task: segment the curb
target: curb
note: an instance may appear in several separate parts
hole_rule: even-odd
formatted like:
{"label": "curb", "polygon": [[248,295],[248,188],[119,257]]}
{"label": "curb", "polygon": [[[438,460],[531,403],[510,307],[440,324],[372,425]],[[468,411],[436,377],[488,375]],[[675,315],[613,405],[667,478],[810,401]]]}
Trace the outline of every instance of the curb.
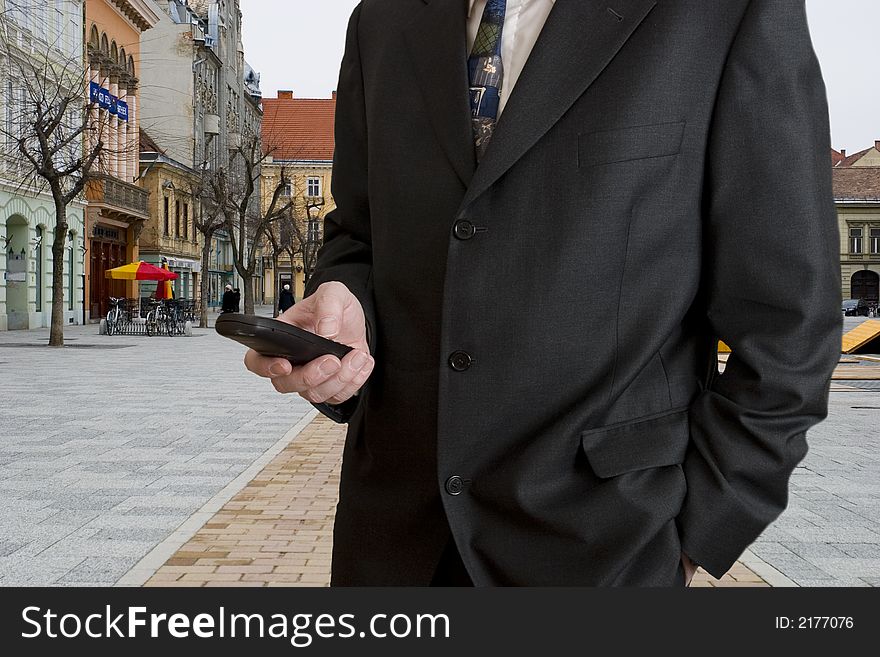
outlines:
{"label": "curb", "polygon": [[748,549],[746,549],[740,557],[739,561],[759,576],[772,587],[798,587],[800,586],[790,579],[774,567],[763,560]]}

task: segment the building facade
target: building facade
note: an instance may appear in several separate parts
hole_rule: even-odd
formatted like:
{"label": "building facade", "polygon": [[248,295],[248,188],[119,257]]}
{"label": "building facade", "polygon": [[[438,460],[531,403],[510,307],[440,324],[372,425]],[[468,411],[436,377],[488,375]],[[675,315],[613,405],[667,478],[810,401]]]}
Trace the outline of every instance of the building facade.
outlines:
{"label": "building facade", "polygon": [[149,191],[149,218],[140,236],[139,247],[141,259],[157,266],[166,266],[179,276],[172,284],[177,299],[197,299],[201,273],[201,239],[195,223],[198,210],[198,197],[195,191],[195,177],[191,168],[167,155],[143,130],[140,141],[141,147],[142,187]]}
{"label": "building facade", "polygon": [[[51,319],[53,268],[52,246],[56,224],[53,198],[38,186],[25,181],[31,178],[19,159],[14,138],[16,118],[29,111],[29,97],[20,79],[21,63],[36,55],[46,59],[46,79],[40,82],[48,86],[64,80],[65,76],[52,72],[81,66],[83,47],[82,24],[83,0],[49,0],[25,7],[21,4],[0,0],[0,37],[3,41],[0,51],[0,119],[3,123],[3,135],[0,139],[0,331],[49,327]],[[67,325],[83,322],[85,247],[84,203],[74,202],[67,209],[68,232],[64,266],[64,320]]]}
{"label": "building facade", "polygon": [[142,66],[141,35],[156,24],[160,17],[151,0],[86,0],[85,13],[87,72],[94,124],[99,126],[100,137],[106,149],[99,162],[98,175],[87,186],[87,274],[88,320],[95,321],[106,315],[110,297],[136,297],[139,293],[138,283],[108,280],[105,271],[139,259],[138,240],[148,218],[148,193],[136,184],[139,174],[139,74]]}
{"label": "building facade", "polygon": [[835,202],[837,207],[841,244],[841,286],[843,299],[865,299],[869,305],[876,306],[880,303],[880,166],[860,166],[834,167],[833,172]]}
{"label": "building facade", "polygon": [[198,299],[202,279],[208,287],[209,305],[219,305],[226,283],[238,288],[242,283],[233,265],[231,237],[226,231],[218,231],[212,240],[208,271],[202,272],[201,252],[203,238],[194,225],[202,215],[197,190],[202,188],[206,176],[221,167],[228,166],[230,152],[251,135],[260,135],[262,116],[258,74],[245,62],[241,36],[242,14],[237,0],[156,0],[161,16],[149,39],[142,44],[144,62],[141,71],[141,121],[154,146],[142,151],[141,166],[144,187],[155,196],[148,228],[141,240],[141,252],[145,260],[157,263],[165,259],[181,277],[178,294]]}
{"label": "building facade", "polygon": [[[276,238],[283,244],[293,248],[283,248],[279,254],[277,268],[265,277],[266,301],[274,304],[278,290],[289,283],[297,299],[301,299],[304,292],[307,266],[314,264],[314,255],[322,242],[323,219],[335,206],[331,192],[333,159],[336,92],[332,92],[330,99],[295,98],[293,91],[279,91],[276,99],[263,99],[263,150],[269,156],[263,168],[263,198],[264,208],[269,205],[283,173],[289,180],[284,196],[293,200],[293,217],[298,229],[291,231],[274,228]],[[263,260],[267,265],[272,262],[272,246],[264,241]]]}

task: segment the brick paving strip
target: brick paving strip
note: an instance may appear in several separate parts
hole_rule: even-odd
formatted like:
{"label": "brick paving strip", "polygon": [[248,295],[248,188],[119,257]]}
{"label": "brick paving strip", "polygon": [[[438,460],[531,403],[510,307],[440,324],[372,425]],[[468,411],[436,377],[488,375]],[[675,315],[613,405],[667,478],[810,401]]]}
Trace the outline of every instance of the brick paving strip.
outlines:
{"label": "brick paving strip", "polygon": [[[329,586],[333,520],[336,505],[345,428],[319,415],[246,486],[217,512],[145,582],[147,587],[182,587]],[[739,562],[718,581],[700,570],[692,583],[694,587],[722,587],[791,585],[785,578],[748,551],[744,557],[755,570]],[[766,580],[753,571],[765,569]]]}

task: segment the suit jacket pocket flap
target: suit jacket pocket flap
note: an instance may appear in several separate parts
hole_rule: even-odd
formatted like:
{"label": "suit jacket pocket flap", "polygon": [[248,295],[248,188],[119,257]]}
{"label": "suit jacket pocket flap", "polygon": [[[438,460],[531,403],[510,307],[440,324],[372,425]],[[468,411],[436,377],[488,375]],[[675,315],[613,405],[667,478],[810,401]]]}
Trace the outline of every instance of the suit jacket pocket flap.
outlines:
{"label": "suit jacket pocket flap", "polygon": [[685,125],[684,121],[651,125],[637,126],[587,133],[581,133],[578,137],[578,167],[587,167],[625,161],[673,155],[680,151]]}
{"label": "suit jacket pocket flap", "polygon": [[682,408],[638,420],[601,427],[583,432],[581,436],[581,444],[589,462],[597,476],[604,478],[642,469],[683,463],[690,436],[689,432],[688,409]]}

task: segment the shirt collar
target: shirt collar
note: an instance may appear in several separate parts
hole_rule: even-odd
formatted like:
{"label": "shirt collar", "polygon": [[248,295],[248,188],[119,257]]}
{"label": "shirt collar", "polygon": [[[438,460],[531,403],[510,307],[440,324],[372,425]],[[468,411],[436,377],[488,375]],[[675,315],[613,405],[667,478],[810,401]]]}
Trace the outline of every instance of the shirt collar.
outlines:
{"label": "shirt collar", "polygon": [[[471,13],[472,15],[474,5],[476,1],[477,0],[469,0],[468,18],[469,17],[470,19]],[[555,3],[556,0],[551,0],[552,3]]]}

